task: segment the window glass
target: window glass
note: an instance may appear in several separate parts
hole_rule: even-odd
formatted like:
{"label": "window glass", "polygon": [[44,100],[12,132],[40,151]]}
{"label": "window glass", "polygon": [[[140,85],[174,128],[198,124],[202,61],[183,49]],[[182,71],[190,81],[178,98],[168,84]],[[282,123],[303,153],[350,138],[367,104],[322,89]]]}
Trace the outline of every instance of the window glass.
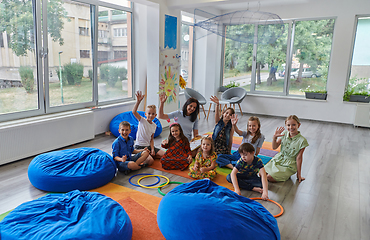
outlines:
{"label": "window glass", "polygon": [[250,88],[252,67],[253,61],[253,44],[236,41],[228,38],[228,34],[235,33],[252,35],[253,37],[255,30],[255,26],[252,24],[243,24],[245,25],[226,26],[225,48],[224,53],[223,85],[224,86],[232,85],[237,86],[245,87]]}
{"label": "window glass", "polygon": [[1,1],[0,6],[0,37],[1,41],[0,52],[0,116],[3,114],[39,109],[38,94],[37,74],[36,53],[34,19],[32,1],[17,1]]}
{"label": "window glass", "polygon": [[188,25],[186,24],[182,24],[181,39],[181,67],[180,74],[184,79],[187,82],[186,87],[192,88],[192,66],[193,44],[193,26]]}
{"label": "window glass", "polygon": [[370,17],[360,17],[358,19],[356,33],[355,41],[352,59],[351,70],[350,74],[349,85],[347,88],[351,93],[350,94],[354,93],[369,92],[370,90],[370,50],[369,46],[370,32]]}
{"label": "window glass", "polygon": [[298,95],[305,95],[304,90],[326,91],[327,77],[330,59],[334,26],[334,19],[325,19],[323,20],[299,21],[295,22],[294,44],[293,46],[290,75],[289,94]]}
{"label": "window glass", "polygon": [[[100,0],[100,2],[109,3],[121,6],[127,7],[131,7],[131,2],[126,0]],[[118,11],[120,10],[115,10]]]}
{"label": "window glass", "polygon": [[[283,94],[285,85],[284,82],[287,48],[287,43],[289,24],[285,24],[283,32],[280,25],[258,26],[258,40],[257,47],[256,70],[255,83],[255,91],[262,91],[279,92]],[[270,37],[274,35],[281,36],[273,42],[269,44],[265,44],[261,38],[262,33],[265,36]],[[247,90],[249,90],[247,85]]]}
{"label": "window glass", "polygon": [[[106,33],[105,35],[101,34],[98,39],[98,98],[100,102],[115,100],[125,98],[132,97],[131,59],[131,13],[106,7],[99,7],[98,31]],[[100,17],[100,12],[108,12],[108,15]]]}
{"label": "window glass", "polygon": [[91,42],[91,22],[90,5],[66,0],[62,1],[48,0],[48,44],[49,52],[48,56],[49,62],[49,101],[50,107],[60,106],[81,103],[92,102],[93,97],[92,66],[92,57],[89,51],[92,49]]}

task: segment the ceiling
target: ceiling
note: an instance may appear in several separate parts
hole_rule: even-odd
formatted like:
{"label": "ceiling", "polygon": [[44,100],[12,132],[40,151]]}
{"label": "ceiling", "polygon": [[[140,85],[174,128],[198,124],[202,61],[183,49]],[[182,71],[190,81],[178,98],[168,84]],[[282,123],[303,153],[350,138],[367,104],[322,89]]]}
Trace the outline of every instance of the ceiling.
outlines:
{"label": "ceiling", "polygon": [[202,9],[211,7],[216,10],[223,12],[251,9],[257,10],[261,7],[268,7],[289,5],[293,5],[310,2],[314,0],[261,0],[257,1],[253,0],[211,0],[167,0],[167,6],[170,8],[183,9],[181,10],[188,9],[200,8]]}

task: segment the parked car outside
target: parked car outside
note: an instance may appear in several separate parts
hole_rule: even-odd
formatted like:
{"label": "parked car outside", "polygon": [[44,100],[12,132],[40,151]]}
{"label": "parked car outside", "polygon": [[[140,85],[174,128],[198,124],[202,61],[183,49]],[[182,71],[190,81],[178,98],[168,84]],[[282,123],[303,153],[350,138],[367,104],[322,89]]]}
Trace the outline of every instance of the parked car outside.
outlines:
{"label": "parked car outside", "polygon": [[[320,77],[321,75],[321,74],[317,72],[313,72],[310,68],[303,68],[302,73],[302,78],[313,78]],[[290,75],[291,75],[291,78],[297,78],[299,73],[299,69],[292,69],[292,71]]]}

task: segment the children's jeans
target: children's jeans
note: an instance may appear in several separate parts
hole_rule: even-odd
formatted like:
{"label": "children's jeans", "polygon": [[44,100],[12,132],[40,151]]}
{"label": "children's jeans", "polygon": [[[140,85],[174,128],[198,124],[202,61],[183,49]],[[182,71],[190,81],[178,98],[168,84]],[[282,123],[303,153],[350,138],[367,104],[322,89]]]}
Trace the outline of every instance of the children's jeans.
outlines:
{"label": "children's jeans", "polygon": [[[240,188],[250,191],[252,191],[253,188],[256,187],[262,188],[262,183],[260,177],[256,176],[247,178],[241,174],[237,173],[237,177],[238,183]],[[226,178],[228,182],[232,183],[230,173]]]}

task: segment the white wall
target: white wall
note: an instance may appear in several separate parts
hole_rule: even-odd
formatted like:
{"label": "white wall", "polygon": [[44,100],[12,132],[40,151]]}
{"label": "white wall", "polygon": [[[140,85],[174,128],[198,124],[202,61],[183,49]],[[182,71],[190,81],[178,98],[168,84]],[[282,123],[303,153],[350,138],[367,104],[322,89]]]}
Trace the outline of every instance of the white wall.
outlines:
{"label": "white wall", "polygon": [[[356,108],[356,104],[341,101],[344,92],[349,71],[352,47],[355,30],[355,16],[362,14],[370,14],[370,1],[366,0],[355,0],[351,1],[343,0],[328,0],[326,1],[311,1],[307,3],[298,4],[287,6],[264,7],[262,1],[260,11],[271,12],[277,14],[283,19],[295,19],[332,17],[336,17],[330,66],[328,76],[328,97],[327,101],[320,101],[292,98],[265,96],[259,95],[247,96],[242,104],[242,112],[280,116],[287,116],[293,114],[297,114],[300,118],[353,124]],[[210,88],[215,95],[219,84],[217,76],[220,72],[215,66],[220,66],[221,52],[214,53],[220,48],[217,43],[211,44],[211,41],[203,39],[195,42],[194,74],[195,87],[208,97]],[[215,81],[212,88],[208,81],[213,78]],[[213,33],[205,38],[215,38]],[[212,73],[212,66],[216,69]]]}

